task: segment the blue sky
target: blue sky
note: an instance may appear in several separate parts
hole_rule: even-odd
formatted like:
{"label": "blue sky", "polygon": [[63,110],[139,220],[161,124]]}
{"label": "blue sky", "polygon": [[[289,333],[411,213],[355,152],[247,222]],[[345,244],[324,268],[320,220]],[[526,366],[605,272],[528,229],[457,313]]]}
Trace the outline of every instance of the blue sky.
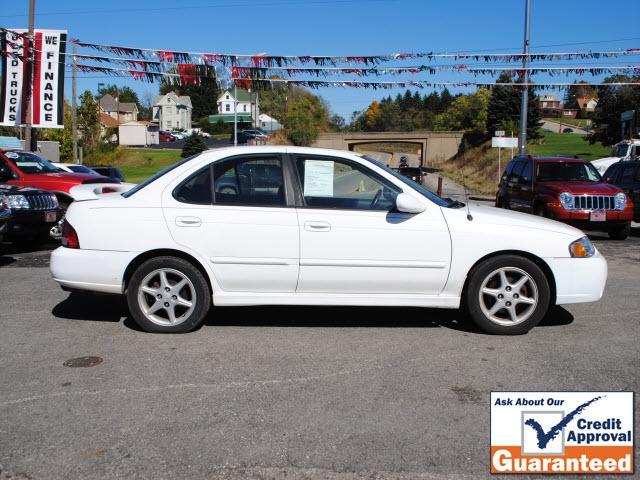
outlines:
{"label": "blue sky", "polygon": [[[458,52],[516,52],[522,49],[524,0],[368,0],[185,0],[181,2],[162,0],[123,1],[37,0],[36,27],[67,29],[70,37],[88,42],[173,50],[247,54],[264,52],[275,55],[369,55],[411,51]],[[619,0],[609,3],[598,0],[532,0],[532,51],[611,50],[640,47],[638,0]],[[365,109],[372,100],[395,94],[402,90],[383,91],[326,88],[317,91],[329,104],[332,110],[348,119],[353,111]],[[78,90],[96,90],[98,82],[132,86],[141,94],[146,92],[157,93],[158,85],[119,78],[97,78],[97,74],[79,74]],[[0,14],[0,25],[16,28],[26,27],[28,0],[4,1]],[[441,81],[461,81],[474,79],[454,73],[439,73],[437,77],[405,75],[407,79]],[[639,65],[640,56],[597,61],[587,60],[573,64]],[[535,78],[540,81],[552,80],[543,74]],[[70,81],[66,82],[67,95],[70,95]],[[565,77],[554,77],[556,81],[565,81]],[[427,63],[414,60],[409,64]]]}

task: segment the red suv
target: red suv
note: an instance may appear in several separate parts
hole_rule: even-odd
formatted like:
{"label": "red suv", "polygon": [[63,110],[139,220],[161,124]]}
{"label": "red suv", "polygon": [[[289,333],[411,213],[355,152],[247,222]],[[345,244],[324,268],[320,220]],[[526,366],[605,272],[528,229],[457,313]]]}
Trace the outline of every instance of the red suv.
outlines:
{"label": "red suv", "polygon": [[612,239],[624,240],[630,234],[630,226],[633,216],[633,204],[624,192],[618,187],[605,183],[596,169],[590,162],[580,159],[526,156],[513,158],[507,166],[502,176],[496,198],[496,207],[516,210],[550,218],[570,224],[582,229],[606,231]]}
{"label": "red suv", "polygon": [[110,178],[93,174],[70,173],[60,169],[48,161],[32,153],[14,150],[0,150],[0,183],[22,186],[28,186],[50,191],[55,194],[61,207],[65,209],[73,200],[70,190],[77,185],[86,184],[119,184],[120,182]]}

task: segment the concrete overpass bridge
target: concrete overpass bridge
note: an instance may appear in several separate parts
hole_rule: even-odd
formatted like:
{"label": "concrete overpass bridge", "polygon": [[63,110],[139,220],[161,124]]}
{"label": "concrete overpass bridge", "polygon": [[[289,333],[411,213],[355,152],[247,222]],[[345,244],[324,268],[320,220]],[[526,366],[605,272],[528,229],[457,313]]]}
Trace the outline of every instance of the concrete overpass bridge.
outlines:
{"label": "concrete overpass bridge", "polygon": [[[443,132],[423,131],[416,131],[412,132],[360,132],[338,133],[321,133],[313,146],[315,147],[345,150],[360,150],[385,151],[384,147],[374,145],[383,143],[412,144],[419,146],[419,153],[411,163],[419,163],[419,166],[428,167],[436,167],[445,162],[457,153],[464,133],[460,131]],[[398,153],[389,155],[391,159],[388,163],[392,166],[396,166],[398,161]]]}

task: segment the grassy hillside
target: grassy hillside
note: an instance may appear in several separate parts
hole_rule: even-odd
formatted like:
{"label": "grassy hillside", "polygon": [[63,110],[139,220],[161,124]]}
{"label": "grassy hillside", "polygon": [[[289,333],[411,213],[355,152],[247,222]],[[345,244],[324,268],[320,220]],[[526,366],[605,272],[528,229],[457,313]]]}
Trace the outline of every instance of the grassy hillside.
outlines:
{"label": "grassy hillside", "polygon": [[[442,175],[460,183],[464,180],[468,189],[476,194],[492,195],[496,192],[498,181],[498,149],[491,148],[490,141],[480,146],[469,150],[463,154],[458,155],[444,165]],[[584,140],[583,136],[571,134],[559,134],[545,131],[543,143],[528,146],[529,153],[534,156],[577,156],[584,159],[593,160],[608,156],[611,149],[598,143],[593,145]],[[510,149],[502,149],[501,171],[512,156]]]}
{"label": "grassy hillside", "polygon": [[118,148],[112,152],[86,157],[85,162],[88,166],[102,164],[106,164],[115,166],[121,169],[124,174],[127,181],[134,183],[140,183],[157,172],[175,163],[181,159],[179,150],[130,149]]}
{"label": "grassy hillside", "polygon": [[588,160],[593,160],[609,156],[611,151],[611,147],[606,147],[599,143],[591,144],[584,139],[584,136],[572,134],[561,134],[549,132],[544,132],[544,143],[537,145],[530,145],[528,149],[531,155],[538,156],[551,156],[555,155],[566,156],[576,156]]}

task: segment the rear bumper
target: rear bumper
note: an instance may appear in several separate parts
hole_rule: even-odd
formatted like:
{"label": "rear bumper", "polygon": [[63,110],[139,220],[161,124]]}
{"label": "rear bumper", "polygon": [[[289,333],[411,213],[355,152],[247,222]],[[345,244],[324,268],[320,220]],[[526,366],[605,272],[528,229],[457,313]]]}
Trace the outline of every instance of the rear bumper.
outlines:
{"label": "rear bumper", "polygon": [[50,271],[54,280],[67,289],[84,290],[118,294],[123,293],[123,278],[125,270],[131,261],[136,257],[137,253],[133,252],[121,252],[75,249],[71,249],[63,247],[59,247],[52,252],[50,263]]}
{"label": "rear bumper", "polygon": [[606,259],[598,251],[594,256],[589,258],[544,258],[551,269],[555,279],[556,287],[556,304],[582,303],[595,302],[602,298],[606,284],[608,269]]}

